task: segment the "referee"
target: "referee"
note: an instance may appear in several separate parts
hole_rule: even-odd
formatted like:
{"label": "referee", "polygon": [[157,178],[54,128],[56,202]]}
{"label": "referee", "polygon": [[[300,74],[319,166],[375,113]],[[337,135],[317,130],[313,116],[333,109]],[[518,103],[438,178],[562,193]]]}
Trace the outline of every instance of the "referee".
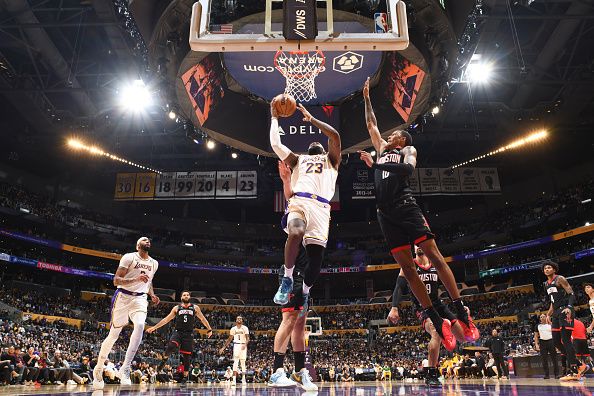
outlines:
{"label": "referee", "polygon": [[549,372],[548,357],[550,354],[550,358],[552,361],[555,378],[559,379],[559,375],[557,359],[557,353],[552,338],[552,327],[547,316],[544,314],[540,314],[540,323],[538,325],[534,335],[535,349],[540,352],[543,367],[545,375],[543,379],[549,379]]}

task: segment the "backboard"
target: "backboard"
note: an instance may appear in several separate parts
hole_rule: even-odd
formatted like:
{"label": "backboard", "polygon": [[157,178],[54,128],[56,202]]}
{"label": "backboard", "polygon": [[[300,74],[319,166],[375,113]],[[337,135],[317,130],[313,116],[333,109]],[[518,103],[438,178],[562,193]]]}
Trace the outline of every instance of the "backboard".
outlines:
{"label": "backboard", "polygon": [[[266,0],[266,6],[263,16],[264,31],[260,32],[241,32],[227,31],[222,35],[220,25],[211,24],[212,0],[200,0],[193,5],[190,26],[189,42],[192,50],[202,52],[302,51],[391,51],[407,49],[409,42],[409,38],[405,3],[400,0],[388,0],[387,15],[377,15],[376,24],[383,28],[374,32],[358,32],[340,31],[335,24],[335,18],[331,0],[316,0],[326,5],[325,12],[317,12],[321,16],[325,13],[325,21],[318,20],[318,36],[313,40],[286,40],[282,34],[282,27],[274,24],[274,16],[273,3],[282,3],[283,0]],[[225,24],[224,31],[229,25]]]}

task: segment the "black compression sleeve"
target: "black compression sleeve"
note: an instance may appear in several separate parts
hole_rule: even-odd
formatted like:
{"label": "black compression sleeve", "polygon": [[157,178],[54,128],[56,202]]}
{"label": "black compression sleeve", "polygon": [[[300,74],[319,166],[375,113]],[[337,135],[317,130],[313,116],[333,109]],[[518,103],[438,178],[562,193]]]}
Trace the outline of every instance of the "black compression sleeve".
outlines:
{"label": "black compression sleeve", "polygon": [[569,293],[568,304],[568,305],[572,307],[574,306],[576,301],[575,295],[576,294],[572,293],[570,295]]}
{"label": "black compression sleeve", "polygon": [[402,297],[403,291],[407,286],[407,282],[405,278],[402,276],[398,276],[396,284],[393,292],[392,301],[392,307],[397,307],[400,302]]}

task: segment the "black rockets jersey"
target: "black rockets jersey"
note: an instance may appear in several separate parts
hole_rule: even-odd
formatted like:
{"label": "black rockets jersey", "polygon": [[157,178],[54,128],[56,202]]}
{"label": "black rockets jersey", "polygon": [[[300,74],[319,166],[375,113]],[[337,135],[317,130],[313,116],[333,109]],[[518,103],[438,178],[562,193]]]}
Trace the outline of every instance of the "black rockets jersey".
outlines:
{"label": "black rockets jersey", "polygon": [[544,282],[544,288],[554,309],[565,308],[569,303],[569,297],[565,290],[562,286],[558,285],[558,275],[555,275],[553,279],[549,282],[548,280]]}
{"label": "black rockets jersey", "polygon": [[[440,283],[438,276],[437,271],[433,266],[425,267],[421,266],[415,259],[416,269],[417,273],[424,284],[427,290],[428,295],[431,301],[435,301],[439,300],[438,291]],[[414,297],[415,304],[419,307],[420,305]]]}
{"label": "black rockets jersey", "polygon": [[[393,173],[383,170],[375,169],[375,189],[377,205],[381,207],[412,195],[409,182],[409,176]],[[395,149],[383,151],[377,161],[378,165],[390,163],[404,163],[404,156],[401,152],[402,148],[395,148]]]}
{"label": "black rockets jersey", "polygon": [[185,307],[181,303],[178,307],[175,325],[175,329],[180,332],[191,332],[194,330],[195,314],[195,308],[192,303]]}

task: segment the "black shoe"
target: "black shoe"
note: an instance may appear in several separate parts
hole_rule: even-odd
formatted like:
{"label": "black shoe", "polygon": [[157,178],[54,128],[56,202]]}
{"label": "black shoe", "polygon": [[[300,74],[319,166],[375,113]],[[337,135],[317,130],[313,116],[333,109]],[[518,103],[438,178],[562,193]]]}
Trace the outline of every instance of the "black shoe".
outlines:
{"label": "black shoe", "polygon": [[427,386],[434,387],[439,387],[442,385],[438,378],[434,376],[427,376],[425,379],[425,383]]}
{"label": "black shoe", "polygon": [[548,380],[546,379],[550,379],[550,378],[547,374],[547,376],[544,376],[543,379]]}

